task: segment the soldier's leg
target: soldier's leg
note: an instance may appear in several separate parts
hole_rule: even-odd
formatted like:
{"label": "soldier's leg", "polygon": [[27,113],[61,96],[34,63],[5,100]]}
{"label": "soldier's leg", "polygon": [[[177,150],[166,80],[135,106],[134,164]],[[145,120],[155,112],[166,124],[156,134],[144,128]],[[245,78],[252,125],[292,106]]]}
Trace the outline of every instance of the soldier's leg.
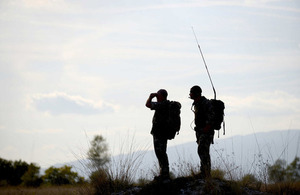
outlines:
{"label": "soldier's leg", "polygon": [[211,141],[210,136],[203,134],[198,136],[198,154],[200,158],[201,164],[200,168],[201,174],[205,177],[210,177],[211,165],[210,151],[210,147]]}
{"label": "soldier's leg", "polygon": [[160,169],[160,175],[168,177],[169,175],[169,165],[167,153],[167,139],[161,139],[154,137],[154,147],[155,153],[157,157],[159,163]]}

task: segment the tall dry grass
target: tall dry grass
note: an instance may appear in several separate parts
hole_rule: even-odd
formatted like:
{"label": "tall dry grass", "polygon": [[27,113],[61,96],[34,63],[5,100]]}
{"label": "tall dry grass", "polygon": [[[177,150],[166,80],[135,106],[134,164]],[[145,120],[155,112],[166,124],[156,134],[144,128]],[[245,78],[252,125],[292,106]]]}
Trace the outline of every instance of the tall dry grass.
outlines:
{"label": "tall dry grass", "polygon": [[[237,158],[234,153],[227,155],[224,149],[216,150],[213,149],[211,152],[215,152],[218,156],[216,161],[212,162],[212,178],[228,181],[232,184],[232,190],[236,189],[236,193],[240,193],[241,187],[249,188],[260,191],[273,193],[282,192],[299,192],[299,183],[290,182],[279,184],[271,184],[268,180],[268,167],[274,159],[271,155],[263,156],[258,144],[258,153],[254,155],[254,159],[251,163],[250,168],[246,169],[241,165],[237,164],[235,160]],[[142,186],[149,183],[149,171],[145,170],[139,170],[146,152],[149,147],[140,149],[133,138],[129,136],[121,142],[120,155],[112,159],[108,165],[98,170],[93,179],[91,176],[92,183],[95,188],[97,194],[107,194],[124,190],[137,185]],[[171,175],[173,178],[186,177],[196,177],[199,173],[200,169],[199,165],[201,161],[196,162],[178,155],[178,160],[170,166],[171,171]],[[154,167],[150,168],[150,174],[154,175],[158,173],[157,163],[155,163]],[[283,150],[287,150],[285,146]],[[135,152],[137,151],[145,151],[143,152]]]}
{"label": "tall dry grass", "polygon": [[[101,167],[93,167],[92,170],[89,170],[91,177],[90,176],[91,183],[95,188],[97,194],[109,194],[123,190],[132,187],[135,183],[141,170],[140,169],[141,164],[143,163],[143,159],[146,153],[149,148],[149,146],[143,144],[139,144],[135,141],[135,137],[127,135],[128,136],[120,138],[120,142],[119,155],[116,156],[110,159],[110,162],[105,165]],[[141,181],[144,178],[140,178]]]}

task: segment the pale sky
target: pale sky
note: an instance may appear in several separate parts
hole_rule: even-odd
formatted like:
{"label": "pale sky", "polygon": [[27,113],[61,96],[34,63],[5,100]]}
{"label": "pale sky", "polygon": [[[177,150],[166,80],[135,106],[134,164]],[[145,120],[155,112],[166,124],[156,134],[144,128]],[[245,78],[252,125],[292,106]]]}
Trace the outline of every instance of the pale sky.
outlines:
{"label": "pale sky", "polygon": [[226,135],[220,134],[220,139],[232,136],[277,130],[300,129],[300,1],[296,0],[195,0],[185,1],[163,0],[159,1],[137,0],[84,0],[0,0],[0,7],[0,136],[0,158],[38,163],[41,167],[48,167],[56,163],[68,162],[83,156],[88,148],[88,142],[96,134],[103,135],[107,140],[111,153],[117,154],[126,140],[136,144],[135,149],[143,148],[152,149],[151,123],[153,112],[145,107],[146,100],[151,93],[163,88],[169,92],[169,99],[182,102],[182,126],[180,135],[168,145],[176,145],[196,140],[190,125],[193,120],[193,114],[190,109],[192,101],[188,99],[189,89],[194,85],[200,85],[206,98],[213,98],[213,92],[191,28],[193,26],[204,55],[217,92],[217,98],[225,102]]}

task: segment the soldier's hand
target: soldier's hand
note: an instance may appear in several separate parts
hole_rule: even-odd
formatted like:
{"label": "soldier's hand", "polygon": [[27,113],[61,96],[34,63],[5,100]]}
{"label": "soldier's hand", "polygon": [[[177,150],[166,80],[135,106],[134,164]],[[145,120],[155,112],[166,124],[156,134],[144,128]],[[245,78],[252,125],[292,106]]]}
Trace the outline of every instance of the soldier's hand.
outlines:
{"label": "soldier's hand", "polygon": [[153,98],[157,96],[157,93],[151,93],[150,96],[150,98]]}

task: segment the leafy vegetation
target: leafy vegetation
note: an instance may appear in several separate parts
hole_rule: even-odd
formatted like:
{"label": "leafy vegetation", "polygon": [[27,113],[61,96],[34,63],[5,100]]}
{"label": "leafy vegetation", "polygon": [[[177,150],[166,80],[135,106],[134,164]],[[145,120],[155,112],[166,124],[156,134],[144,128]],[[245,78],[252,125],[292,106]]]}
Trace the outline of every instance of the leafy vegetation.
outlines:
{"label": "leafy vegetation", "polygon": [[11,161],[0,158],[0,173],[1,171],[0,178],[0,185],[15,185],[13,186],[20,185],[22,182],[22,177],[28,170],[29,164],[25,162],[20,160],[16,161]]}
{"label": "leafy vegetation", "polygon": [[300,181],[300,162],[299,157],[296,157],[287,167],[286,165],[286,161],[279,159],[274,163],[274,165],[268,167],[269,179],[270,181],[275,183],[282,182],[287,182],[285,181],[291,182]]}
{"label": "leafy vegetation", "polygon": [[100,135],[96,135],[92,141],[90,143],[90,148],[87,154],[87,156],[90,161],[90,165],[89,165],[91,169],[97,170],[100,168],[101,168],[110,161],[110,157],[108,153],[108,147],[105,139]]}
{"label": "leafy vegetation", "polygon": [[40,170],[40,167],[33,163],[31,163],[28,167],[27,171],[25,172],[21,178],[22,182],[23,185],[26,186],[38,187],[39,186],[43,183],[42,176],[41,178],[39,174]]}
{"label": "leafy vegetation", "polygon": [[71,168],[73,167],[67,166],[66,165],[60,168],[56,168],[52,166],[45,171],[45,175],[42,177],[45,184],[58,185],[68,185],[68,184],[72,185],[76,184],[80,184],[84,182],[84,178],[78,176],[78,173],[72,171]]}
{"label": "leafy vegetation", "polygon": [[0,186],[19,186],[34,187],[38,187],[43,184],[46,185],[64,185],[68,184],[72,185],[85,183],[85,181],[83,177],[78,176],[78,173],[71,171],[72,167],[66,165],[60,168],[51,167],[46,170],[44,175],[40,175],[40,167],[34,163],[29,164],[25,162],[20,160],[16,161],[11,161],[0,158]]}

